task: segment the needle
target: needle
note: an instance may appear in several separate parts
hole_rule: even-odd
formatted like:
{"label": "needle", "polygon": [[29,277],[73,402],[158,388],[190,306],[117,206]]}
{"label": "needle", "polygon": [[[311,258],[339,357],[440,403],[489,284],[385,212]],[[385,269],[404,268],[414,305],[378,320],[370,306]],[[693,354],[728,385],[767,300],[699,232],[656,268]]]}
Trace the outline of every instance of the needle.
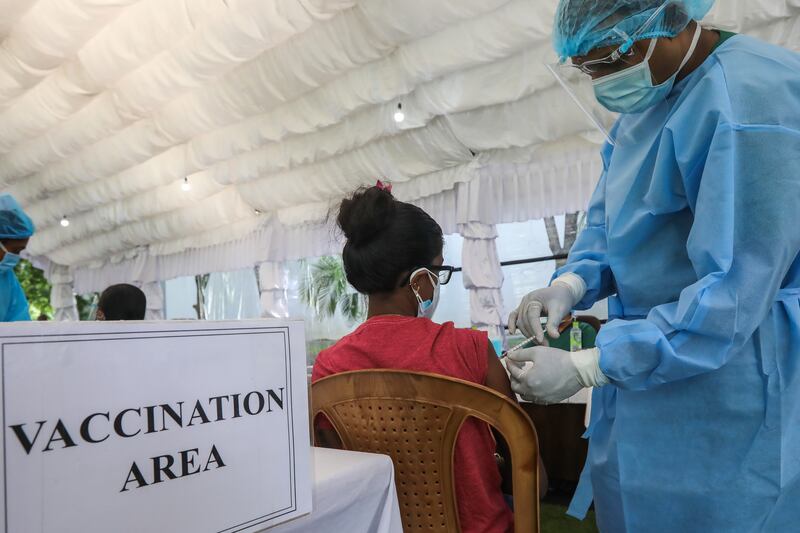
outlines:
{"label": "needle", "polygon": [[505,358],[508,354],[524,348],[529,345],[537,342],[534,336],[530,338],[528,338],[513,348],[508,350],[502,354],[501,359]]}

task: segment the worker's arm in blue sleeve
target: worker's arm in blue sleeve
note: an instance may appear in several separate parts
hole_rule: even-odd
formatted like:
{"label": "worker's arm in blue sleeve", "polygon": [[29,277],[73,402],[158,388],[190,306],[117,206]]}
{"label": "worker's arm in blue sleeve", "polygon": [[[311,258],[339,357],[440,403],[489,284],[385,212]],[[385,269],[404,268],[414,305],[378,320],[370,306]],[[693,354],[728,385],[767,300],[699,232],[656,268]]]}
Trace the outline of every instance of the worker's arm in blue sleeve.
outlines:
{"label": "worker's arm in blue sleeve", "polygon": [[682,290],[678,301],[654,307],[645,320],[613,321],[603,328],[597,338],[602,372],[616,385],[626,389],[641,390],[715,370],[725,365],[750,338],[766,317],[800,248],[800,178],[800,132],[780,126],[739,125],[721,121],[716,127],[702,169],[696,178],[684,177],[687,199],[694,212],[694,219],[687,245],[688,254],[696,272],[698,281]]}
{"label": "worker's arm in blue sleeve", "polygon": [[6,316],[4,321],[10,322],[19,321],[30,321],[29,305],[21,286],[16,278],[13,274],[9,278],[10,284],[4,290],[10,290],[10,304],[6,312]]}
{"label": "worker's arm in blue sleeve", "polygon": [[586,226],[580,233],[570,251],[568,260],[566,265],[556,271],[554,279],[566,273],[572,273],[581,277],[586,284],[586,292],[582,299],[575,305],[575,309],[588,309],[597,302],[616,292],[613,276],[607,258],[607,243],[605,201],[606,177],[607,162],[613,149],[608,143],[603,150],[604,170],[592,197],[587,213]]}

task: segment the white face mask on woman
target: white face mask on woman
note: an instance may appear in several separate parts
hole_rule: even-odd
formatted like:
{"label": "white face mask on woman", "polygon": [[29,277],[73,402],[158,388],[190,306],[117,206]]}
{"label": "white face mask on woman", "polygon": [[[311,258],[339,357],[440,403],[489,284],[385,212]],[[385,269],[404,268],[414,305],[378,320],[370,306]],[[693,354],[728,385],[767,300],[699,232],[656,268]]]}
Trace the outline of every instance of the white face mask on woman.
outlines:
{"label": "white face mask on woman", "polygon": [[[440,287],[438,281],[438,277],[426,268],[421,268],[414,271],[410,277],[410,282],[412,290],[418,302],[418,307],[417,316],[431,319],[434,314],[439,301]],[[426,274],[429,278],[434,291],[431,299],[423,300],[418,291],[413,284],[414,279],[421,273]]]}

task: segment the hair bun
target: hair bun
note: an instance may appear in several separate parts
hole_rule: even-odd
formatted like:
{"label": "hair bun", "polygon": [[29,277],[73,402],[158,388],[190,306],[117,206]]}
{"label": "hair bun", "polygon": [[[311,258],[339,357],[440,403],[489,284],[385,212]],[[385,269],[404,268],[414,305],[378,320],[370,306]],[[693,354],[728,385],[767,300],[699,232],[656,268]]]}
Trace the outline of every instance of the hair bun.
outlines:
{"label": "hair bun", "polygon": [[350,245],[358,247],[365,245],[371,241],[391,224],[396,208],[396,202],[390,191],[384,188],[372,187],[357,190],[350,198],[345,199],[341,202],[337,222]]}

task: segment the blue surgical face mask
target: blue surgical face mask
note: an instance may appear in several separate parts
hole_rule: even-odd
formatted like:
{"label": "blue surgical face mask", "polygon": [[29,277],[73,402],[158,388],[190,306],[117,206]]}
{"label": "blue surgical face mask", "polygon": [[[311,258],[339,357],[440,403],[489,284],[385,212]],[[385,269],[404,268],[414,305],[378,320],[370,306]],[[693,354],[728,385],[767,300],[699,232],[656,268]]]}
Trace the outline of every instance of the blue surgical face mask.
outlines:
{"label": "blue surgical face mask", "polygon": [[616,73],[599,78],[593,81],[594,94],[599,103],[611,111],[625,114],[640,113],[666,99],[673,87],[678,74],[692,56],[697,45],[701,32],[701,26],[697,24],[692,43],[676,72],[669,79],[658,85],[653,85],[653,78],[649,62],[655,48],[657,40],[652,38],[645,58],[641,63]]}
{"label": "blue surgical face mask", "polygon": [[0,271],[10,270],[16,267],[19,262],[21,258],[18,254],[10,253],[0,241],[0,248],[4,253],[3,259],[0,259]]}
{"label": "blue surgical face mask", "polygon": [[433,294],[431,299],[423,300],[418,291],[412,286],[412,290],[418,302],[418,309],[417,316],[431,319],[435,312],[439,299],[440,289],[437,277],[427,269],[423,268],[415,271],[411,274],[410,278],[412,281],[416,278],[418,274],[423,273],[427,274],[433,287]]}

